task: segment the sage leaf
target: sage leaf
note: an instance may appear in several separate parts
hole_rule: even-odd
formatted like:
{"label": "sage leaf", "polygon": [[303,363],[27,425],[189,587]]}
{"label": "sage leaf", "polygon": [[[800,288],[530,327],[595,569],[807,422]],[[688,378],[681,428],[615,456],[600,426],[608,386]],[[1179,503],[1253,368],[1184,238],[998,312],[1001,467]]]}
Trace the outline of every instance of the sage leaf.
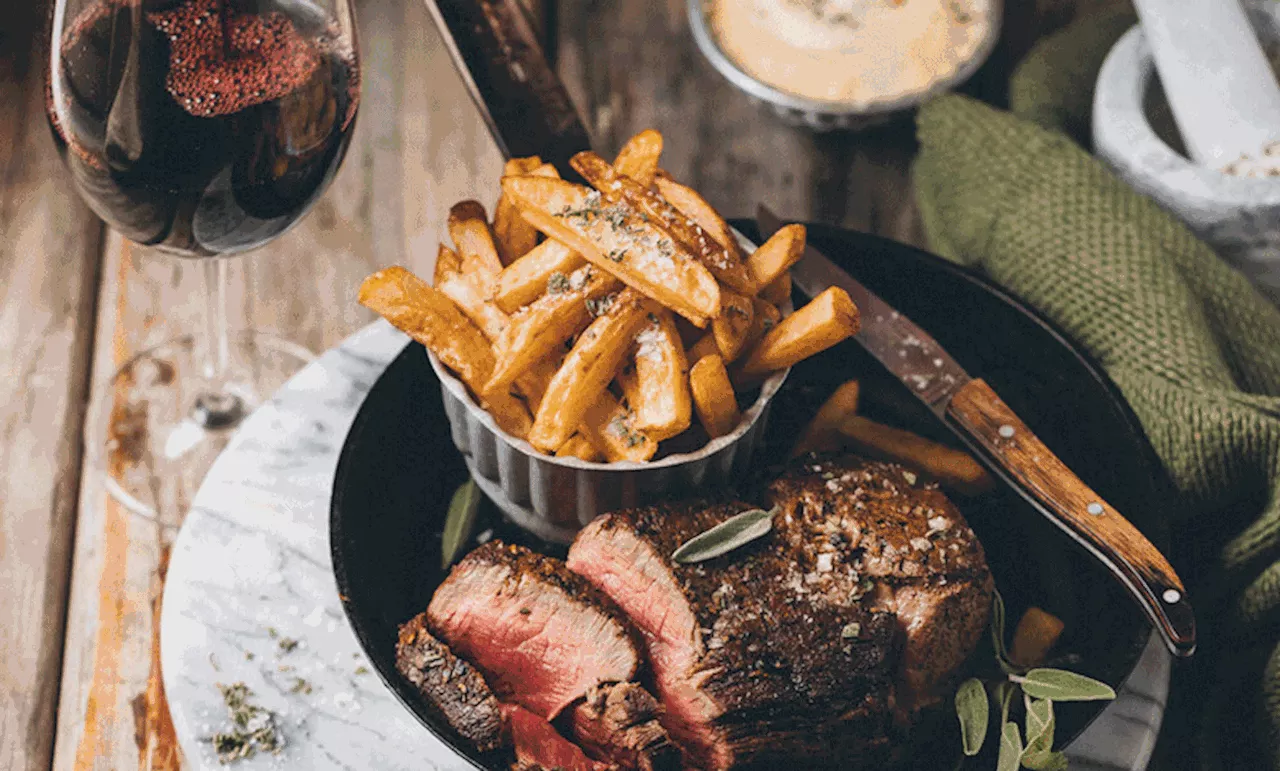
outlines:
{"label": "sage leaf", "polygon": [[1001,715],[1001,724],[1008,722],[1008,716],[1012,699],[1016,691],[1016,687],[1013,683],[1006,680],[995,684],[993,688],[993,698],[1000,707]]}
{"label": "sage leaf", "polygon": [[1065,771],[1068,767],[1068,761],[1065,753],[1045,751],[1035,754],[1024,753],[1021,760],[1023,767],[1036,771]]}
{"label": "sage leaf", "polygon": [[441,566],[445,569],[449,568],[460,555],[469,540],[476,521],[482,494],[473,480],[469,478],[466,483],[457,488],[450,502],[442,534],[442,549]]}
{"label": "sage leaf", "polygon": [[971,678],[962,683],[955,696],[955,707],[960,724],[963,751],[966,756],[976,755],[981,749],[987,732],[989,719],[989,702],[984,685],[979,679]]}
{"label": "sage leaf", "polygon": [[1115,692],[1110,686],[1097,680],[1064,670],[1043,668],[1029,670],[1024,677],[1010,676],[1014,681],[1019,683],[1024,693],[1035,698],[1046,699],[1057,702],[1070,701],[1110,700],[1115,698]]}
{"label": "sage leaf", "polygon": [[993,594],[990,626],[993,648],[998,662],[1006,674],[1013,674],[1016,670],[1012,663],[1006,647],[1005,640],[1006,611],[1003,599],[999,591],[994,589]]}
{"label": "sage leaf", "polygon": [[734,516],[687,541],[673,552],[672,559],[678,563],[691,564],[700,562],[724,555],[771,532],[773,517],[780,509],[776,507],[768,512],[761,509],[748,510]]}
{"label": "sage leaf", "polygon": [[1026,758],[1046,754],[1051,751],[1054,738],[1055,721],[1052,701],[1032,698],[1024,694],[1025,712],[1025,734],[1026,744],[1023,755],[1023,764],[1027,765]]}
{"label": "sage leaf", "polygon": [[1020,764],[1023,747],[1017,723],[1005,722],[1002,727],[1001,740],[997,761],[997,771],[1017,771]]}

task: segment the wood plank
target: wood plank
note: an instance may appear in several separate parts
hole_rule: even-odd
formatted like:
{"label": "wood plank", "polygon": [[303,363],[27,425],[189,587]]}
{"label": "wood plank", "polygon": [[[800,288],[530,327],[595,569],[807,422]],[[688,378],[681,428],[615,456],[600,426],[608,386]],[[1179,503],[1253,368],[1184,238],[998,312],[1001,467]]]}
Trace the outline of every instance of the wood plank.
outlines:
{"label": "wood plank", "polygon": [[[231,263],[231,317],[322,351],[373,318],[352,300],[361,279],[375,268],[398,262],[429,275],[450,202],[482,190],[493,197],[501,164],[420,4],[388,0],[363,0],[358,6],[364,76],[361,114],[348,156],[332,187],[297,228],[257,253]],[[83,485],[54,768],[69,771],[175,768],[155,654],[156,613],[168,549],[202,473],[193,467],[179,479],[157,479],[163,524],[133,515],[105,497],[100,468],[89,467]],[[96,395],[108,397],[96,407],[86,430],[91,448],[103,442],[112,403],[108,380],[114,367],[141,349],[175,333],[197,329],[204,295],[197,266],[134,248],[113,234],[106,250],[93,378]]]}
{"label": "wood plank", "polygon": [[0,10],[0,146],[7,150],[0,154],[0,370],[6,375],[0,382],[0,594],[6,598],[0,605],[0,768],[18,771],[46,771],[52,753],[58,682],[81,450],[80,429],[87,385],[101,226],[77,197],[55,151],[44,116],[44,57],[36,41],[43,26],[44,3],[6,3]]}

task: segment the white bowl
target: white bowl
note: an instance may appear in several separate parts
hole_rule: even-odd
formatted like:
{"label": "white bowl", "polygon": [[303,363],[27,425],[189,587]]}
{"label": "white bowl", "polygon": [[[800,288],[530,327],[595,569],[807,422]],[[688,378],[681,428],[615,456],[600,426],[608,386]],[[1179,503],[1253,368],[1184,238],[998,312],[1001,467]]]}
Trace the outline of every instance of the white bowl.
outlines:
{"label": "white bowl", "polygon": [[1003,0],[990,0],[990,21],[987,34],[970,57],[952,74],[917,91],[874,100],[839,102],[811,99],[781,90],[759,80],[742,69],[719,47],[708,21],[707,0],[687,0],[687,10],[691,32],[698,47],[715,68],[735,86],[753,98],[767,105],[787,123],[820,132],[835,130],[859,130],[884,123],[896,116],[913,109],[934,96],[950,90],[970,78],[989,56],[999,38],[1002,24]]}

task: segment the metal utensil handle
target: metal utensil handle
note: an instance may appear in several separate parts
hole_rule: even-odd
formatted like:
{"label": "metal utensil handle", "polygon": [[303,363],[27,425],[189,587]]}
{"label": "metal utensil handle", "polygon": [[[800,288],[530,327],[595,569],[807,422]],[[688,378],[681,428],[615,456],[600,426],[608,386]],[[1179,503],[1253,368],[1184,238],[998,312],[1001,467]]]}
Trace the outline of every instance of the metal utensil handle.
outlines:
{"label": "metal utensil handle", "polygon": [[545,161],[554,164],[563,176],[574,177],[567,161],[576,153],[590,148],[590,137],[557,74],[546,59],[533,28],[518,0],[426,0],[426,5],[442,35],[452,59],[505,158],[539,155]]}
{"label": "metal utensil handle", "polygon": [[985,381],[975,378],[954,395],[947,409],[947,418],[960,428],[969,444],[1028,501],[1102,561],[1127,588],[1176,656],[1190,656],[1196,648],[1196,624],[1183,584],[1166,558],[1141,532],[1081,480],[1018,418]]}

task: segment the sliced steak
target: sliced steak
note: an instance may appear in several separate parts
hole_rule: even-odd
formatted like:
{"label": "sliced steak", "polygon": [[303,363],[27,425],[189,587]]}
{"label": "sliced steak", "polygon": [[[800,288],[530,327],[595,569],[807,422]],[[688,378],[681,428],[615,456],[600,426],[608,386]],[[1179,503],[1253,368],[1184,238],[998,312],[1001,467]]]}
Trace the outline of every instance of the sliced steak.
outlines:
{"label": "sliced steak", "polygon": [[551,724],[539,716],[516,705],[504,705],[504,712],[515,749],[516,761],[512,768],[521,771],[612,771],[618,767],[609,763],[595,761],[588,758],[582,749],[559,734]]}
{"label": "sliced steak", "polygon": [[780,534],[791,542],[794,554],[806,571],[806,586],[835,600],[864,592],[873,610],[894,614],[905,640],[896,699],[899,718],[908,722],[913,712],[937,700],[962,662],[974,648],[987,624],[994,584],[980,543],[958,510],[935,485],[922,483],[916,475],[900,465],[847,457],[802,461],[769,486],[769,495],[785,524]]}
{"label": "sliced steak", "polygon": [[491,540],[460,561],[437,590],[427,610],[429,629],[458,655],[476,666],[503,701],[513,701],[549,721],[599,683],[630,681],[640,668],[641,650],[637,635],[612,602],[583,578],[569,571],[562,561],[516,546]]}
{"label": "sliced steak", "polygon": [[[568,564],[610,595],[645,634],[657,691],[664,708],[663,724],[688,753],[691,765],[713,771],[743,767],[777,768],[791,763],[818,768],[841,751],[847,768],[876,766],[886,735],[896,657],[897,624],[891,613],[875,611],[850,593],[835,598],[813,588],[812,570],[799,561],[792,540],[775,533],[725,556],[697,565],[676,565],[669,555],[686,540],[753,506],[740,502],[709,503],[692,502],[623,511],[599,517],[579,534],[569,553]],[[774,527],[785,528],[785,519],[778,516]]]}
{"label": "sliced steak", "polygon": [[604,685],[591,689],[583,702],[572,711],[572,726],[574,739],[594,758],[615,763],[622,768],[644,771],[680,771],[682,755],[658,720],[661,708],[656,699],[636,682]]}
{"label": "sliced steak", "polygon": [[481,675],[466,662],[456,657],[445,645],[427,632],[425,613],[419,615],[400,627],[397,646],[396,665],[399,672],[422,693],[456,732],[469,741],[482,753],[494,750],[504,745],[503,720],[500,703]]}

